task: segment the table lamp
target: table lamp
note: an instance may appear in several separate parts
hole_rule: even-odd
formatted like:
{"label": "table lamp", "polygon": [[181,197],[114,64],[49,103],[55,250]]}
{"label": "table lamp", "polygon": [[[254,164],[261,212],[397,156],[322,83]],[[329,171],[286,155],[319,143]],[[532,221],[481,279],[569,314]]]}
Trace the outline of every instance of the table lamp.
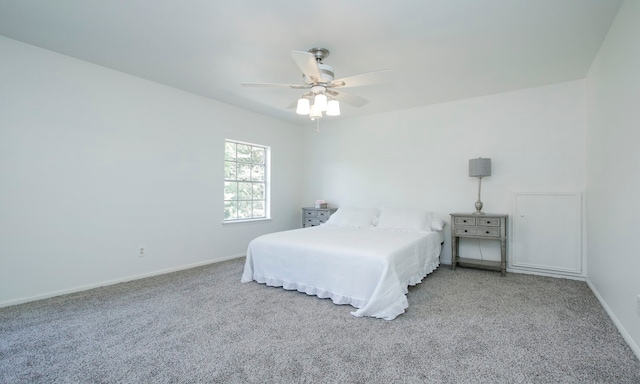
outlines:
{"label": "table lamp", "polygon": [[469,177],[478,177],[479,181],[478,186],[478,199],[475,205],[477,211],[472,214],[477,215],[485,215],[482,211],[483,204],[481,201],[481,182],[482,178],[491,175],[491,158],[480,158],[474,159],[469,159]]}

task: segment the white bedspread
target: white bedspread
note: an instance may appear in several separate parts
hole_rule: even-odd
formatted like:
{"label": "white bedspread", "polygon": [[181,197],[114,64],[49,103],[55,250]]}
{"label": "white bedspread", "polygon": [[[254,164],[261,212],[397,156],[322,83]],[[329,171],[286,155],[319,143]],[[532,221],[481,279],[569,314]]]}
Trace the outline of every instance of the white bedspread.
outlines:
{"label": "white bedspread", "polygon": [[391,320],[403,313],[408,306],[406,295],[408,286],[420,283],[424,277],[438,267],[443,236],[442,232],[412,233],[385,230],[345,228],[325,224],[320,226],[273,233],[256,238],[248,246],[246,261],[241,282],[253,281],[331,299],[335,304],[349,304],[358,309],[351,314],[357,316],[369,316]]}

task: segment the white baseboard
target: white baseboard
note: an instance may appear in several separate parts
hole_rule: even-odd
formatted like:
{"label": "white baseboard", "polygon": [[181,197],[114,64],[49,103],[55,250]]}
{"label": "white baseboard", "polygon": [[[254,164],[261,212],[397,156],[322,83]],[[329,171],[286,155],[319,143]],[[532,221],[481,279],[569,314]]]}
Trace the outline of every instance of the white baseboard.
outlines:
{"label": "white baseboard", "polygon": [[640,348],[631,337],[610,308],[603,298],[599,293],[592,283],[587,279],[586,281],[588,285],[615,325],[623,337],[638,359],[640,360]]}
{"label": "white baseboard", "polygon": [[[584,281],[587,279],[583,276],[577,276],[569,275],[558,273],[553,273],[541,271],[537,271],[520,269],[507,268],[507,272],[511,273],[520,274],[528,274],[548,277],[561,278],[580,281]],[[449,260],[448,264],[445,260],[445,262],[441,262],[441,265],[446,265],[447,267],[451,267],[451,263]]]}
{"label": "white baseboard", "polygon": [[586,277],[579,275],[572,275],[561,273],[556,273],[547,271],[531,270],[522,269],[516,268],[511,268],[507,267],[507,272],[513,273],[524,274],[529,274],[543,276],[548,277],[561,278],[580,281],[586,281]]}
{"label": "white baseboard", "polygon": [[246,254],[239,254],[204,261],[166,269],[110,280],[100,282],[92,284],[61,290],[35,296],[0,302],[0,308],[16,305],[49,298],[88,290],[92,289],[116,284],[145,278],[179,271],[193,268],[201,266],[230,260],[246,256]]}

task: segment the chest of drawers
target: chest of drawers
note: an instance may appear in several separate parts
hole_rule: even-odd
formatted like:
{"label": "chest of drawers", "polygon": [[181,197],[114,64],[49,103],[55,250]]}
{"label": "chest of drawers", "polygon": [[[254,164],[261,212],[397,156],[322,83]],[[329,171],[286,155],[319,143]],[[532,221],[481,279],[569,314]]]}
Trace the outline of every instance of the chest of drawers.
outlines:
{"label": "chest of drawers", "polygon": [[[475,215],[468,213],[451,213],[451,220],[452,254],[452,269],[456,270],[456,265],[496,270],[501,271],[503,277],[506,273],[506,228],[508,215],[504,214],[495,214]],[[501,241],[501,261],[495,261],[464,258],[459,257],[459,238],[472,238],[493,239]]]}
{"label": "chest of drawers", "polygon": [[338,208],[322,208],[306,207],[302,207],[302,227],[316,226],[326,222],[329,218]]}

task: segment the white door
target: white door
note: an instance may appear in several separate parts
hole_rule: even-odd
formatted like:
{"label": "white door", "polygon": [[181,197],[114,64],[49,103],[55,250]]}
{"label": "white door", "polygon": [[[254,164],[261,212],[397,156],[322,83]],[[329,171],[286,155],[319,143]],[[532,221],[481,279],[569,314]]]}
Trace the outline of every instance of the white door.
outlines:
{"label": "white door", "polygon": [[583,271],[582,262],[581,194],[577,193],[515,193],[515,205],[512,226],[513,234],[512,255],[510,265],[513,269],[524,269],[528,270],[573,275],[581,275]]}

